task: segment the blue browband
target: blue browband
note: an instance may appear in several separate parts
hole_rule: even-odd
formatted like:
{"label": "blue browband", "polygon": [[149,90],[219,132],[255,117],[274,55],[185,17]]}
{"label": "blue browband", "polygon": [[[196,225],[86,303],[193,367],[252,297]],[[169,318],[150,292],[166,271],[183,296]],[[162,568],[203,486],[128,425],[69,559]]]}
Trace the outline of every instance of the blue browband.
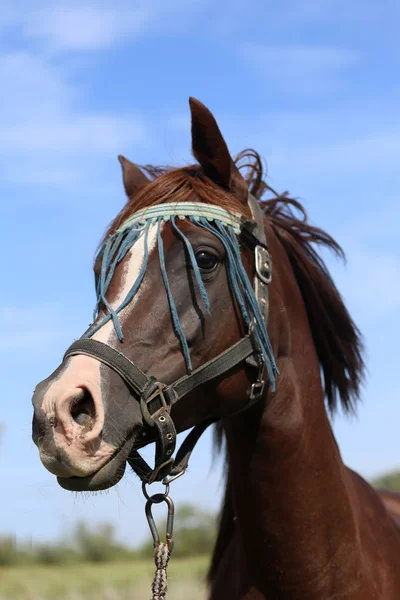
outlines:
{"label": "blue browband", "polygon": [[[97,301],[94,314],[94,320],[99,318],[100,306],[104,306],[108,314],[92,326],[84,336],[89,338],[106,323],[112,319],[119,341],[123,342],[124,338],[118,314],[132,301],[145,276],[149,257],[148,238],[149,229],[153,225],[157,225],[157,244],[162,278],[168,299],[174,330],[180,342],[188,373],[193,370],[187,341],[180,322],[172,292],[169,283],[164,257],[164,248],[161,232],[161,225],[169,221],[176,232],[181,238],[187,250],[198,288],[207,312],[211,312],[209,298],[197,264],[191,243],[178,226],[179,220],[189,219],[194,225],[210,232],[220,240],[226,250],[226,267],[235,297],[247,327],[251,328],[259,345],[267,369],[272,390],[275,388],[275,377],[278,372],[266,327],[253,287],[242,264],[238,235],[244,221],[242,216],[213,205],[202,203],[170,203],[153,206],[138,211],[128,218],[104,243],[99,253],[101,260],[101,271],[96,283]],[[117,308],[113,308],[106,299],[106,295],[117,266],[141,236],[144,236],[144,258],[138,276],[125,297]]]}
{"label": "blue browband", "polygon": [[163,221],[167,221],[172,217],[176,217],[183,220],[188,216],[197,221],[202,217],[210,221],[217,219],[223,224],[232,226],[235,232],[239,234],[241,229],[242,215],[235,213],[231,213],[224,209],[211,204],[182,202],[183,203],[169,203],[153,206],[137,211],[124,222],[117,230],[122,232],[133,225],[143,226],[149,221],[155,223],[160,217]]}

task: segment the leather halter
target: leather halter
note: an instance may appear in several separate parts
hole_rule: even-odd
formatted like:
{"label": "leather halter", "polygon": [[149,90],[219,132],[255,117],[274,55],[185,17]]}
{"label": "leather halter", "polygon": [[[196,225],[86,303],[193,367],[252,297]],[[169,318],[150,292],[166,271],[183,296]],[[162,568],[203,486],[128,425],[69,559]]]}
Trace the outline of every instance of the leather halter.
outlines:
{"label": "leather halter", "polygon": [[[140,403],[143,420],[149,426],[144,431],[140,446],[144,446],[153,441],[157,443],[154,470],[145,462],[136,449],[132,449],[128,459],[130,465],[143,482],[148,483],[163,480],[168,482],[184,473],[195,445],[206,428],[216,420],[210,419],[194,427],[188,435],[179,449],[175,459],[171,458],[176,445],[176,430],[170,414],[173,405],[197,387],[226,373],[243,361],[257,370],[257,376],[251,387],[248,406],[263,395],[265,384],[263,379],[264,361],[257,341],[250,328],[249,333],[227,349],[192,372],[167,385],[142,372],[140,368],[123,354],[103,342],[88,338],[81,338],[72,344],[64,355],[64,360],[69,357],[81,354],[95,358],[115,371],[122,378],[132,394]],[[255,259],[254,291],[266,326],[268,317],[268,285],[271,281],[272,269],[272,260],[268,251],[264,225],[264,214],[257,200],[249,193],[248,202],[252,215],[252,220],[243,220],[240,234],[245,244],[254,251]]]}

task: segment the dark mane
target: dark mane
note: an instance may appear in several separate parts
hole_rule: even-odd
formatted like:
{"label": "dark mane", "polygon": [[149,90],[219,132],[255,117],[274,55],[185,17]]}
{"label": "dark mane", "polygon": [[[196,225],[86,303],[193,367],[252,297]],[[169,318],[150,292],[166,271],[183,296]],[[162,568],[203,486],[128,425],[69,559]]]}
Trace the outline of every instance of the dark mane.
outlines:
{"label": "dark mane", "polygon": [[330,235],[309,223],[306,211],[301,204],[286,193],[279,195],[265,183],[263,166],[260,156],[254,150],[246,150],[238,156],[239,164],[246,160],[245,166],[248,170],[247,179],[250,191],[263,204],[265,212],[291,263],[297,283],[302,293],[323,377],[325,397],[330,411],[334,413],[340,398],[342,408],[347,412],[354,410],[359,395],[364,373],[363,350],[360,332],[351,317],[334,283],[324,262],[317,252],[315,245],[324,246],[331,250],[339,257],[344,259],[343,250]]}
{"label": "dark mane", "polygon": [[[364,364],[362,355],[363,347],[359,330],[352,319],[324,263],[313,245],[321,245],[331,249],[338,257],[345,258],[342,249],[331,236],[307,222],[307,215],[303,207],[295,200],[284,196],[265,201],[265,210],[275,232],[285,249],[291,263],[297,283],[302,294],[319,360],[323,378],[325,395],[330,412],[335,412],[339,399],[345,412],[353,411],[359,395],[364,373]],[[300,218],[295,216],[294,209],[300,213]]]}

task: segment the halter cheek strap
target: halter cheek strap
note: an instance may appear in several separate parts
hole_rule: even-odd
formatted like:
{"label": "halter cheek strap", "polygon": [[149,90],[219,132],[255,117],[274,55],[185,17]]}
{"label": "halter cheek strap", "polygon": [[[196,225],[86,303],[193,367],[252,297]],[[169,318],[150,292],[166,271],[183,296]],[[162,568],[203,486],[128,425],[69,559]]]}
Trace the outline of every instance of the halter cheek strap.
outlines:
{"label": "halter cheek strap", "polygon": [[[254,330],[250,327],[249,333],[229,348],[197,369],[168,385],[162,383],[142,372],[140,368],[123,354],[104,343],[84,336],[72,344],[65,354],[64,359],[80,354],[91,356],[114,370],[125,382],[132,394],[140,403],[143,420],[149,428],[144,429],[141,446],[145,446],[152,441],[156,442],[155,464],[153,469],[145,462],[136,449],[131,451],[128,461],[141,480],[147,483],[168,479],[169,481],[183,474],[187,467],[191,453],[202,434],[214,420],[207,420],[193,428],[178,451],[175,459],[171,458],[176,445],[176,430],[170,414],[172,406],[182,398],[201,385],[225,374],[243,361],[257,369],[257,375],[249,394],[250,405],[263,394],[265,384],[264,377],[265,362]],[[252,213],[253,221],[242,221],[240,232],[243,241],[254,251],[255,259],[254,293],[265,325],[268,317],[268,285],[271,280],[272,261],[267,249],[264,227],[264,215],[257,200],[249,194],[249,205]]]}
{"label": "halter cheek strap", "polygon": [[264,213],[261,208],[259,203],[250,193],[248,197],[248,202],[252,215],[253,221],[246,221],[242,228],[241,233],[242,237],[249,247],[254,249],[255,267],[255,272],[253,281],[255,296],[261,312],[265,326],[267,328],[269,308],[268,287],[272,279],[272,258],[268,251],[266,235],[264,225]]}

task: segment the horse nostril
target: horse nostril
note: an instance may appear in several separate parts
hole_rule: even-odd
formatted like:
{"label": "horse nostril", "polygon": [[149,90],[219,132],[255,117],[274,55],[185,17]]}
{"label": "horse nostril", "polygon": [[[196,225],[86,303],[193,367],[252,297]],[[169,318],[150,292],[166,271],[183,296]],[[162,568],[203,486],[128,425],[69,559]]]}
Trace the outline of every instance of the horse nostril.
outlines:
{"label": "horse nostril", "polygon": [[80,395],[75,398],[71,406],[70,412],[73,419],[78,425],[89,428],[94,424],[96,413],[94,401],[90,393],[87,389],[82,389]]}
{"label": "horse nostril", "polygon": [[34,443],[38,446],[41,442],[45,436],[46,430],[45,423],[45,419],[44,415],[39,417],[35,412],[33,416],[32,425],[32,438]]}

